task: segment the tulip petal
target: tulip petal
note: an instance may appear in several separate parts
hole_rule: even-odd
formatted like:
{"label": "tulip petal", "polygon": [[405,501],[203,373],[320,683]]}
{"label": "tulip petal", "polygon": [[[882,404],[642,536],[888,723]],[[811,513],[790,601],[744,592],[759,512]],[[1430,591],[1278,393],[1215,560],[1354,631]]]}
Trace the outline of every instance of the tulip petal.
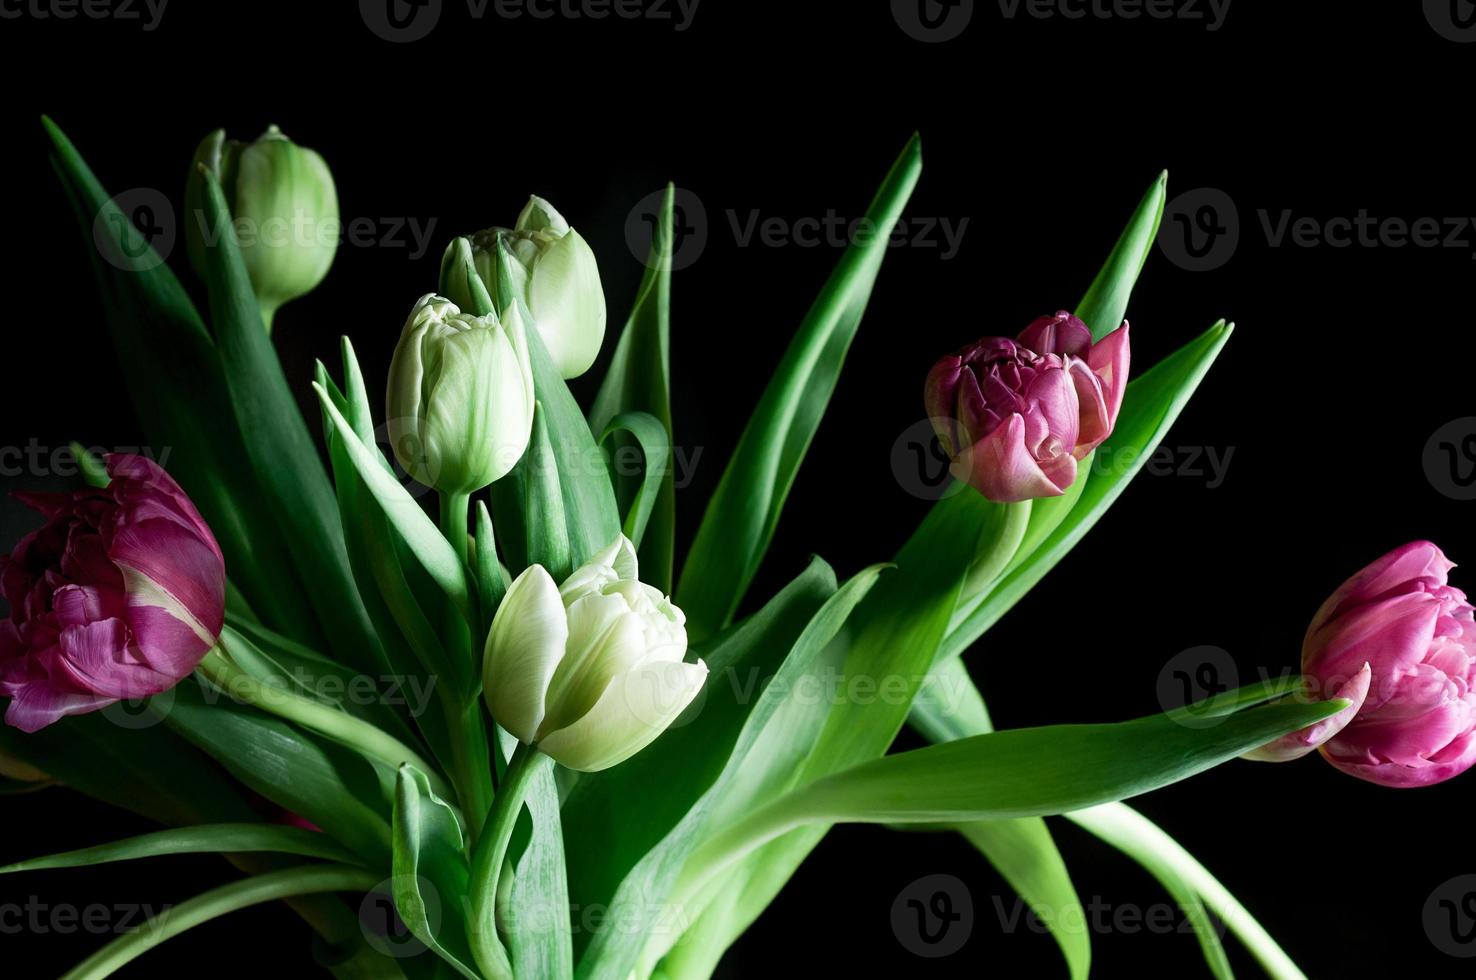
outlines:
{"label": "tulip petal", "polygon": [[[213,549],[197,535],[170,521],[149,520],[134,524],[130,523],[117,525],[107,546],[109,555],[122,572],[129,607],[158,607],[185,624],[208,646],[213,646],[223,625],[225,584],[224,567]],[[154,639],[147,629],[159,621],[144,614],[136,625],[130,620],[129,626],[139,632],[138,641],[150,649],[150,660],[155,656]],[[171,635],[162,635],[158,642],[168,645]]]}
{"label": "tulip petal", "polygon": [[619,581],[633,581],[638,579],[638,561],[635,547],[625,535],[621,534],[618,538],[569,575],[559,590],[566,605],[572,605],[577,599],[589,593],[601,591],[607,586]]}
{"label": "tulip petal", "polygon": [[1445,586],[1449,569],[1456,567],[1436,545],[1428,541],[1415,541],[1390,551],[1348,579],[1331,595],[1314,616],[1307,633],[1308,640],[1327,622],[1351,606],[1375,601],[1396,590],[1401,593],[1417,590],[1423,585],[1429,587]]}
{"label": "tulip petal", "polygon": [[1367,698],[1372,676],[1371,666],[1365,663],[1359,673],[1339,687],[1332,697],[1351,701],[1345,709],[1310,726],[1288,734],[1274,741],[1242,755],[1241,758],[1253,761],[1284,762],[1300,758],[1310,753],[1343,731],[1358,713]]}
{"label": "tulip petal", "polygon": [[110,619],[64,629],[59,636],[61,655],[53,661],[53,669],[60,669],[68,682],[83,690],[112,699],[137,699],[168,690],[179,678],[160,673],[138,660],[130,646],[129,630],[121,620]]}
{"label": "tulip petal", "polygon": [[1085,356],[1092,345],[1091,331],[1083,321],[1066,311],[1059,311],[1053,316],[1043,316],[1032,322],[1017,338],[1018,343],[1040,354],[1063,354],[1075,356]]}
{"label": "tulip petal", "polygon": [[[957,478],[971,485],[989,500],[1004,503],[1061,495],[1066,487],[1053,482],[1025,446],[1025,420],[1018,414],[1012,414],[990,434],[964,450],[953,462],[952,471]],[[1064,475],[1065,465],[1058,464],[1058,476]],[[1070,468],[1073,478],[1075,473],[1075,461],[1071,459]]]}
{"label": "tulip petal", "polygon": [[1115,424],[1122,404],[1129,378],[1130,360],[1129,324],[1125,320],[1121,327],[1109,334],[1091,348],[1085,357],[1086,363],[1102,381],[1106,399],[1109,432]]}
{"label": "tulip petal", "polygon": [[640,665],[647,657],[642,621],[622,595],[589,594],[579,599],[567,609],[568,633],[567,652],[549,684],[546,716],[541,727],[541,734],[568,726],[591,710],[616,677]]}
{"label": "tulip petal", "polygon": [[607,316],[604,295],[594,254],[577,231],[571,229],[549,244],[535,260],[528,288],[528,306],[540,335],[560,375],[566,379],[578,377],[587,371],[598,355],[604,336]]}
{"label": "tulip petal", "polygon": [[546,693],[554,673],[565,652],[568,630],[564,607],[554,581],[543,567],[535,564],[524,570],[509,588],[497,610],[485,646],[484,685],[486,701],[497,723],[525,743],[532,742],[544,717]]}
{"label": "tulip petal", "polygon": [[1409,593],[1375,604],[1357,607],[1336,619],[1307,641],[1303,653],[1304,673],[1319,677],[1352,675],[1365,661],[1373,666],[1373,681],[1367,704],[1368,709],[1377,709],[1396,694],[1400,678],[1422,661],[1432,642],[1441,609],[1441,602],[1425,593]]}
{"label": "tulip petal", "polygon": [[665,662],[650,664],[616,677],[591,710],[571,725],[549,734],[538,745],[543,751],[568,768],[586,772],[596,772],[623,762],[654,741],[687,707],[702,689],[707,677],[707,666],[700,661],[695,664]]}
{"label": "tulip petal", "polygon": [[15,691],[5,714],[6,723],[26,733],[34,733],[66,716],[90,712],[107,706],[117,700],[93,694],[84,694],[59,690],[44,682],[35,682],[23,686]]}

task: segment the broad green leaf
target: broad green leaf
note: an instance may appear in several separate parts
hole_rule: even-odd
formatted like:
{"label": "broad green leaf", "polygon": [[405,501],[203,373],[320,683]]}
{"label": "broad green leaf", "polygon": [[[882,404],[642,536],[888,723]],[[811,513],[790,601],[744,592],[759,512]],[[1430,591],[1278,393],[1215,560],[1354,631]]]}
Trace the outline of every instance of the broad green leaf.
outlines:
{"label": "broad green leaf", "polygon": [[388,865],[390,857],[390,814],[394,789],[395,773],[356,752],[251,707],[240,705],[213,688],[188,680],[176,687],[164,721],[170,728],[222,764],[240,783],[281,807],[308,820],[374,866]]}
{"label": "broad green leaf", "polygon": [[683,877],[687,887],[767,842],[805,824],[847,822],[942,824],[1060,814],[1145,793],[1195,775],[1279,736],[1314,723],[1347,707],[1344,699],[1311,704],[1283,703],[1265,705],[1227,716],[1222,723],[1208,727],[1186,727],[1164,713],[1118,724],[1067,725],[1000,731],[882,757],[816,780],[757,810],[704,842]]}
{"label": "broad green leaf", "polygon": [[109,943],[64,975],[63,980],[101,980],[156,946],[194,927],[239,909],[287,898],[337,892],[362,892],[373,888],[378,881],[378,873],[343,865],[325,864],[286,869],[252,877],[220,887],[172,907],[147,927],[128,932]]}
{"label": "broad green leaf", "polygon": [[1145,194],[1106,262],[1076,309],[1076,315],[1092,329],[1094,339],[1100,339],[1120,326],[1123,322],[1132,290],[1155,242],[1166,200],[1167,171],[1161,173]]}
{"label": "broad green leaf", "polygon": [[84,867],[99,864],[178,854],[267,851],[346,863],[357,863],[355,858],[323,833],[296,827],[265,824],[240,823],[193,826],[147,834],[115,842],[22,861],[0,868],[0,874],[40,870]]}
{"label": "broad green leaf", "polygon": [[[672,448],[668,429],[655,416],[642,412],[628,412],[614,417],[602,431],[599,442],[618,467],[624,465],[630,450],[638,450],[643,458],[643,471],[635,490],[621,499],[626,511],[623,532],[638,547],[638,556],[653,512],[672,481],[671,466]],[[663,585],[660,558],[666,551],[655,547],[659,563],[648,575],[646,566],[641,563],[642,581],[664,591],[669,587],[669,571],[666,575],[667,585]],[[621,441],[622,434],[629,436],[629,440]]]}
{"label": "broad green leaf", "polygon": [[315,388],[351,463],[394,531],[438,586],[464,615],[470,613],[470,595],[464,567],[451,546],[414,498],[380,464],[377,452],[362,442],[324,389],[315,384]]}
{"label": "broad green leaf", "polygon": [[[604,458],[575,399],[551,359],[530,314],[523,312],[536,397],[540,405],[557,467],[571,553],[571,566],[577,567],[615,540],[621,532],[621,520]],[[491,486],[492,514],[500,527],[501,542],[510,567],[517,573],[529,564],[523,546],[527,533],[520,523],[528,469],[535,463],[527,453],[511,473]]]}
{"label": "broad green leaf", "polygon": [[526,453],[524,515],[527,533],[526,548],[528,563],[542,565],[556,581],[563,581],[573,569],[571,562],[570,534],[565,514],[556,450],[549,438],[547,413],[539,402],[535,410],[531,440]]}
{"label": "broad green leaf", "polygon": [[803,322],[760,399],[707,508],[682,570],[676,600],[686,613],[688,634],[699,641],[729,624],[753,578],[777,526],[782,508],[833,392],[887,250],[888,239],[922,171],[920,141],[915,135],[903,150],[867,212],[866,221],[875,234],[852,241]]}
{"label": "broad green leaf", "polygon": [[525,801],[531,826],[526,848],[514,860],[514,879],[504,915],[510,915],[508,945],[516,976],[551,980],[568,980],[573,974],[571,918],[561,822],[559,794],[552,766],[544,766],[534,775]]}
{"label": "broad green leaf", "polygon": [[205,239],[211,243],[204,250],[212,320],[224,370],[225,386],[242,435],[246,455],[269,509],[280,526],[296,568],[310,588],[306,591],[338,659],[362,669],[383,668],[384,655],[353,581],[334,493],[265,329],[221,187],[213,174],[203,171]]}
{"label": "broad green leaf", "polygon": [[852,611],[873,586],[882,569],[879,565],[861,573],[832,595],[807,624],[765,686],[741,699],[748,711],[729,724],[738,728],[737,738],[710,788],[691,806],[676,827],[640,861],[622,883],[610,907],[621,927],[597,934],[581,964],[581,976],[615,980],[626,975],[645,946],[645,958],[636,972],[647,976],[675,938],[691,906],[686,902],[668,906],[652,896],[666,896],[683,862],[705,835],[724,824],[729,813],[741,813],[780,790],[804,760],[805,738],[823,724],[827,699],[814,700],[806,680],[816,680],[816,662],[841,630]]}
{"label": "broad green leaf", "polygon": [[[668,184],[654,230],[651,253],[637,297],[589,415],[591,431],[609,434],[616,419],[636,411],[654,418],[664,432],[668,456],[674,441],[670,402],[670,310],[675,186]],[[616,472],[614,480],[618,502],[627,515],[627,535],[636,543],[644,580],[665,593],[671,591],[674,555],[675,498],[674,475],[669,466],[653,482],[652,447],[663,443],[629,429],[630,435],[614,435],[615,453],[638,443],[648,463],[642,479]],[[630,535],[630,514],[641,508],[655,516],[647,535]],[[639,521],[636,529],[645,529],[645,521]]]}
{"label": "broad green leaf", "polygon": [[22,760],[84,794],[167,825],[249,822],[258,818],[237,787],[201,753],[158,723],[160,709],[167,710],[175,695],[167,693],[154,698],[141,712],[124,712],[121,705],[99,712],[69,717],[38,732],[27,734],[0,724],[0,752]]}
{"label": "broad green leaf", "polygon": [[[1152,455],[1228,339],[1233,327],[1221,321],[1201,336],[1130,383],[1113,435],[1095,452],[1098,463],[1070,514],[1028,555],[1022,551],[998,581],[971,609],[959,610],[941,655],[956,656],[969,646],[1021,598],[1080,541]],[[957,494],[937,504],[934,511],[961,506],[955,502],[970,495]]]}
{"label": "broad green leaf", "polygon": [[1049,927],[1065,958],[1072,980],[1083,980],[1089,975],[1091,963],[1090,932],[1080,924],[1084,921],[1081,903],[1063,859],[1044,820],[1038,817],[985,821],[966,824],[959,828],[960,833],[984,855],[1015,891]]}
{"label": "broad green leaf", "polygon": [[393,896],[398,913],[412,934],[469,980],[481,980],[474,966],[467,935],[465,900],[470,872],[465,858],[463,829],[456,813],[449,804],[435,796],[422,773],[410,766],[400,767],[393,817]]}
{"label": "broad green leaf", "polygon": [[[710,667],[707,685],[684,717],[650,746],[620,766],[580,778],[565,802],[562,815],[572,902],[579,908],[607,907],[632,868],[655,849],[686,816],[719,777],[740,735],[744,718],[761,700],[755,697],[836,588],[834,573],[818,558],[810,567],[757,613],[692,651]],[[641,800],[640,819],[612,821],[609,814],[624,811],[635,798]],[[592,937],[585,933],[575,936],[577,945],[589,943]],[[668,873],[673,875],[681,863],[677,857]]]}
{"label": "broad green leaf", "polygon": [[279,528],[258,493],[225,392],[220,357],[201,318],[181,284],[100,183],[67,137],[45,116],[42,121],[53,147],[52,163],[75,214],[103,302],[113,344],[131,400],[153,446],[171,448],[169,468],[207,520],[226,557],[232,579],[245,593],[251,605],[275,626],[310,639],[321,635],[290,561]]}

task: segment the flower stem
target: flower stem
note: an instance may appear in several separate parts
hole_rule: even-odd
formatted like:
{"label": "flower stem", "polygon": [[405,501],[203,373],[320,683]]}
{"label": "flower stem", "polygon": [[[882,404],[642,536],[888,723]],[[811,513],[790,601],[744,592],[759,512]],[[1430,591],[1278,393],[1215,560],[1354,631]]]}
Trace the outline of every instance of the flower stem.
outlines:
{"label": "flower stem", "polygon": [[449,800],[455,798],[436,768],[425,761],[419,754],[376,726],[338,709],[279,687],[262,683],[235,664],[223,651],[223,644],[210,651],[197,668],[202,675],[230,696],[353,748],[396,769],[403,763],[410,763],[425,773],[434,791]]}
{"label": "flower stem", "polygon": [[512,754],[499,792],[475,851],[470,879],[471,920],[470,929],[473,952],[479,966],[490,980],[513,980],[508,955],[497,935],[496,904],[499,880],[515,826],[532,779],[542,770],[552,764],[552,759],[531,746],[520,743]]}

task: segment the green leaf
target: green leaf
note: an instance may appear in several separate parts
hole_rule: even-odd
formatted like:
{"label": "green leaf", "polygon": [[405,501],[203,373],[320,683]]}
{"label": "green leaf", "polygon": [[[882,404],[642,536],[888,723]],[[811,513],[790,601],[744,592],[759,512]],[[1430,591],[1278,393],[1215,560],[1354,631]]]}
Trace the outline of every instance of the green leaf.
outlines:
{"label": "green leaf", "polygon": [[[696,848],[704,835],[783,789],[803,762],[808,741],[824,722],[826,699],[814,697],[818,661],[856,607],[877,581],[882,565],[862,571],[831,596],[809,622],[762,689],[756,688],[736,699],[745,710],[735,713],[725,727],[737,728],[737,740],[723,758],[717,777],[665,838],[643,857],[622,883],[610,906],[622,928],[605,930],[595,937],[581,965],[581,976],[616,980],[627,975],[644,946],[647,960],[637,970],[638,975],[651,975],[656,961],[678,937],[677,924],[662,919],[673,912],[684,919],[690,907],[686,902],[667,907],[651,897],[666,895],[687,856]],[[706,732],[696,731],[687,736],[693,740],[704,738]],[[710,692],[717,698],[722,686]]]}
{"label": "green leaf", "polygon": [[572,571],[569,533],[565,513],[556,451],[550,442],[547,424],[547,414],[539,402],[535,410],[532,436],[526,455],[526,496],[523,510],[527,533],[526,551],[529,564],[541,564],[556,581],[563,581]]}
{"label": "green leaf", "polygon": [[177,685],[165,719],[167,726],[223,765],[242,785],[307,820],[375,867],[390,863],[390,812],[394,789],[394,772],[352,750],[232,700],[211,687],[189,681]]}
{"label": "green leaf", "polygon": [[552,980],[566,980],[573,975],[572,930],[558,790],[552,766],[542,766],[533,777],[525,800],[531,819],[530,835],[526,847],[513,863],[515,876],[504,914],[511,913],[508,943],[516,976]]}
{"label": "green leaf", "polygon": [[180,283],[99,182],[68,138],[45,116],[42,121],[53,147],[52,164],[79,223],[86,252],[95,273],[113,344],[132,402],[153,446],[171,446],[170,473],[182,485],[209,524],[226,557],[233,581],[243,590],[251,604],[274,625],[309,639],[321,635],[278,530],[258,491],[226,396],[220,357],[202,319]]}
{"label": "green leaf", "polygon": [[356,863],[355,858],[323,833],[296,827],[261,824],[240,823],[185,827],[147,834],[115,842],[22,861],[0,868],[0,874],[40,870],[84,867],[99,864],[178,854],[268,851],[345,863]]}
{"label": "green leaf", "polygon": [[72,441],[68,447],[78,465],[83,479],[88,486],[99,488],[105,488],[111,483],[103,460],[95,456],[78,442]]}
{"label": "green leaf", "polygon": [[469,980],[480,980],[468,944],[464,899],[468,892],[469,871],[464,852],[464,837],[460,821],[451,806],[433,794],[423,774],[409,765],[400,768],[394,809],[393,868],[392,890],[396,909],[410,932]]}
{"label": "green leaf", "polygon": [[752,813],[705,842],[689,866],[686,895],[696,881],[791,830],[809,823],[860,822],[942,824],[1060,814],[1145,793],[1195,775],[1279,736],[1314,723],[1347,707],[1344,699],[1311,704],[1277,703],[1240,712],[1211,727],[1185,727],[1164,713],[1120,724],[1066,725],[995,732],[879,758],[814,781]]}
{"label": "green leaf", "polygon": [[470,596],[464,567],[450,544],[414,498],[381,465],[377,453],[362,442],[324,389],[315,383],[315,388],[351,463],[391,527],[437,585],[464,615],[471,614]]}
{"label": "green leaf", "polygon": [[504,578],[498,557],[494,528],[489,510],[484,501],[477,501],[476,510],[474,571],[476,577],[482,626],[478,635],[485,636],[490,629],[491,622],[509,584]]}
{"label": "green leaf", "polygon": [[887,250],[890,235],[922,171],[920,141],[915,135],[904,149],[867,212],[866,220],[876,235],[851,242],[808,313],[765,390],[710,501],[684,565],[676,599],[687,615],[688,634],[698,641],[727,626],[746,593],[778,524],[782,507],[830,400]]}
{"label": "green leaf", "polygon": [[1083,908],[1063,859],[1043,819],[1033,817],[970,823],[959,827],[959,832],[980,851],[1050,929],[1064,956],[1073,980],[1083,980],[1089,975],[1091,963],[1090,931],[1080,925],[1084,919]]}
{"label": "green leaf", "polygon": [[[612,543],[621,532],[619,512],[604,458],[575,399],[551,359],[530,314],[523,312],[535,390],[556,462],[573,567],[577,567]],[[517,572],[529,564],[522,547],[526,532],[518,523],[529,470],[536,463],[527,453],[511,473],[491,486],[492,512],[502,530],[501,539],[510,566]]]}
{"label": "green leaf", "polygon": [[[618,418],[637,411],[655,419],[664,432],[664,442],[628,429],[629,435],[614,435],[615,453],[638,443],[648,462],[644,478],[617,473],[614,479],[618,503],[627,514],[627,534],[638,546],[638,557],[644,580],[665,593],[671,591],[674,558],[675,518],[674,474],[669,466],[660,472],[659,481],[652,481],[651,446],[666,445],[668,458],[674,441],[670,402],[670,310],[675,186],[668,184],[653,234],[651,254],[633,307],[589,415],[591,431],[600,432],[602,445]],[[647,534],[632,536],[630,514],[640,508],[655,516]],[[637,521],[637,531],[646,527],[645,521]]]}
{"label": "green leaf", "polygon": [[[625,534],[639,549],[644,539],[651,516],[667,486],[672,483],[671,464],[672,447],[668,428],[658,419],[648,413],[632,411],[616,416],[603,428],[599,443],[618,464],[623,460],[627,449],[638,448],[644,459],[643,474],[633,492],[621,500],[627,514],[622,528]],[[663,586],[660,563],[648,573],[645,565],[641,563],[642,581],[664,591],[669,587],[669,570]],[[621,441],[621,433],[629,435],[634,441]],[[658,549],[658,561],[664,552]]]}
{"label": "green leaf", "polygon": [[361,868],[328,864],[292,868],[255,876],[217,888],[171,908],[147,927],[128,932],[106,945],[65,975],[63,980],[99,980],[108,976],[149,950],[194,927],[236,910],[285,898],[344,891],[366,891],[374,887],[379,875]]}
{"label": "green leaf", "polygon": [[1120,326],[1124,319],[1131,292],[1155,242],[1166,200],[1167,171],[1153,183],[1143,197],[1108,259],[1077,308],[1076,315],[1092,329],[1094,339],[1100,339]]}
{"label": "green leaf", "polygon": [[199,751],[157,723],[160,709],[167,710],[175,695],[167,693],[153,698],[145,712],[117,716],[118,708],[70,717],[31,735],[0,724],[0,752],[20,759],[82,793],[167,825],[253,821],[258,817],[236,786]]}
{"label": "green leaf", "polygon": [[[756,614],[692,651],[709,665],[708,683],[687,715],[646,749],[619,766],[582,777],[569,794],[562,813],[571,898],[578,908],[607,907],[628,873],[683,820],[720,775],[740,735],[745,718],[761,699],[754,697],[837,587],[832,569],[818,559]],[[642,800],[640,819],[612,821],[609,814],[622,811],[634,799]],[[590,943],[592,937],[586,932],[576,936],[576,944]],[[673,875],[681,863],[678,858],[669,873]]]}
{"label": "green leaf", "polygon": [[[954,657],[967,648],[1045,576],[1087,533],[1151,456],[1229,338],[1233,327],[1222,321],[1201,336],[1130,383],[1113,435],[1097,449],[1094,470],[1069,515],[1028,555],[1023,548],[992,589],[980,597],[973,607],[958,612],[941,655]],[[955,508],[967,494],[957,494],[937,504],[935,510]]]}
{"label": "green leaf", "polygon": [[262,322],[259,308],[235,235],[230,212],[217,178],[201,167],[205,196],[203,216],[205,270],[215,334],[225,369],[223,378],[242,435],[247,458],[269,509],[279,525],[300,576],[310,585],[308,596],[327,631],[329,643],[339,659],[362,669],[382,668],[386,661],[353,581],[334,493]]}

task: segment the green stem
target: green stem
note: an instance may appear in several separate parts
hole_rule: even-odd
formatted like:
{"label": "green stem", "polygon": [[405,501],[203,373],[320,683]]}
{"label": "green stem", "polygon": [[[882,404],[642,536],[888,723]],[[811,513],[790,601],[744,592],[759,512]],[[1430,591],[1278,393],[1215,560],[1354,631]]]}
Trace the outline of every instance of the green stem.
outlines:
{"label": "green stem", "polygon": [[425,761],[419,754],[379,728],[345,712],[279,687],[265,685],[238,667],[219,646],[206,655],[197,669],[206,678],[234,699],[247,703],[353,748],[396,769],[403,763],[410,763],[425,773],[433,789],[448,800],[453,798],[437,769]]}
{"label": "green stem", "polygon": [[[467,818],[470,839],[474,843],[492,803],[491,762],[486,748],[487,735],[478,698],[464,704],[459,696],[446,696],[444,703],[451,731],[450,743],[452,757],[449,761],[461,806]],[[462,493],[441,493],[440,498],[439,525],[443,535],[451,545],[465,572],[469,557],[469,495]],[[455,606],[448,603],[443,614],[443,633],[448,654],[458,665],[474,664],[477,652],[467,620]],[[469,675],[479,677],[480,671],[474,667]]]}
{"label": "green stem", "polygon": [[100,980],[154,947],[196,926],[238,909],[291,897],[342,891],[369,891],[379,883],[381,875],[364,869],[330,864],[291,868],[249,878],[214,889],[173,907],[143,928],[124,934],[89,957],[64,976],[63,980]]}
{"label": "green stem", "polygon": [[474,854],[469,889],[472,906],[471,941],[477,963],[489,980],[512,980],[510,961],[497,933],[496,903],[499,880],[515,826],[532,780],[540,770],[552,764],[552,759],[531,746],[520,743],[510,758],[502,786]]}
{"label": "green stem", "polygon": [[1063,815],[1067,818],[1151,869],[1160,866],[1172,872],[1188,886],[1217,914],[1245,945],[1273,980],[1308,980],[1303,972],[1241,903],[1211,873],[1171,836],[1138,812],[1121,803],[1111,803]]}

